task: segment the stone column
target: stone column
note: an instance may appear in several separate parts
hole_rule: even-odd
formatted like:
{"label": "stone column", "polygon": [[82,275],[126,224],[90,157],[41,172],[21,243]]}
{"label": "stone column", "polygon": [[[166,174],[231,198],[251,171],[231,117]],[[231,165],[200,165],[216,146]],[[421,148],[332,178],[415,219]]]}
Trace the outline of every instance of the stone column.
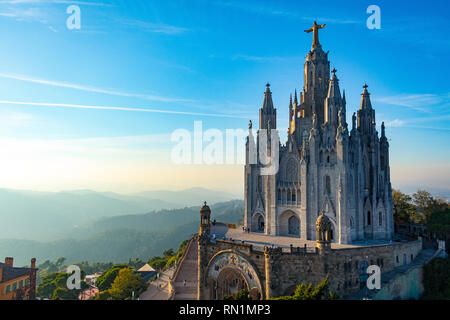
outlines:
{"label": "stone column", "polygon": [[263,298],[267,299],[271,298],[273,294],[272,293],[272,268],[273,260],[270,251],[271,250],[267,247],[264,248],[265,258],[265,297]]}

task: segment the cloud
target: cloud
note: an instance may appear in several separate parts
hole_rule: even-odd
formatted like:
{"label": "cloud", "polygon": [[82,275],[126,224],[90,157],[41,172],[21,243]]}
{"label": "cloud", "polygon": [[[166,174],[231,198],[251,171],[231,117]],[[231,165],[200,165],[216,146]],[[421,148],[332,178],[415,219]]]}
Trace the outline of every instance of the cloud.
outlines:
{"label": "cloud", "polygon": [[121,23],[130,26],[139,28],[147,32],[155,33],[159,33],[169,35],[176,35],[185,33],[190,31],[190,29],[166,24],[160,23],[147,22],[139,20],[121,20]]}
{"label": "cloud", "polygon": [[183,111],[165,110],[144,108],[128,107],[102,106],[83,105],[73,104],[52,103],[42,102],[33,102],[11,101],[0,101],[0,104],[13,105],[31,106],[48,107],[65,108],[84,109],[107,110],[124,111],[139,112],[156,113],[167,114],[188,115],[195,116],[216,117],[229,118],[248,119],[247,117],[236,115],[231,114],[213,113],[202,113]]}
{"label": "cloud", "polygon": [[404,121],[399,119],[396,119],[391,121],[386,121],[385,124],[387,127],[400,127],[404,125]]}
{"label": "cloud", "polygon": [[0,115],[0,124],[2,128],[21,127],[25,127],[29,126],[32,122],[34,117],[32,114],[27,113],[10,111],[5,111],[7,112],[1,112]]}
{"label": "cloud", "polygon": [[217,6],[231,8],[240,10],[252,13],[269,15],[278,16],[289,17],[291,18],[310,22],[316,20],[322,23],[348,24],[352,24],[365,23],[365,20],[360,20],[342,19],[322,17],[314,17],[301,15],[293,11],[288,10],[284,10],[277,8],[266,6],[267,5],[262,6],[250,5],[242,2],[232,1],[216,1],[212,3]]}
{"label": "cloud", "polygon": [[163,102],[195,102],[187,99],[165,97],[154,95],[129,93],[118,91],[87,86],[76,84],[55,81],[35,78],[27,76],[19,75],[6,74],[0,73],[0,78],[3,78],[16,80],[52,86],[72,89],[84,91],[118,96],[140,98],[140,99]]}
{"label": "cloud", "polygon": [[43,4],[73,4],[77,5],[96,6],[100,6],[102,7],[111,6],[113,5],[109,4],[98,2],[80,1],[60,0],[59,0],[2,0],[1,2],[0,0],[0,5],[3,4],[15,5],[24,4],[36,4],[34,5]]}
{"label": "cloud", "polygon": [[430,107],[442,104],[448,105],[450,102],[449,95],[447,94],[442,95],[432,94],[399,94],[401,95],[387,96],[389,97],[374,98],[373,100],[375,101],[392,105],[400,106],[427,113],[431,113],[432,111]]}
{"label": "cloud", "polygon": [[242,60],[256,62],[276,61],[282,61],[288,59],[285,57],[273,57],[255,56],[239,54],[237,54],[232,57],[233,60]]}

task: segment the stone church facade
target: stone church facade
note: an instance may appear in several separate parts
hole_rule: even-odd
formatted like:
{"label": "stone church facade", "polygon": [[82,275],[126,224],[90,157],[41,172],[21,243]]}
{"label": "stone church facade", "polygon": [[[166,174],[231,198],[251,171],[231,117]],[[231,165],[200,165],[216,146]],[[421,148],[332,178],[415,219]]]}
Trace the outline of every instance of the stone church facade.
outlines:
{"label": "stone church facade", "polygon": [[[296,90],[289,103],[289,125],[287,142],[279,147],[278,172],[272,175],[262,174],[264,166],[252,161],[252,150],[256,150],[260,154],[261,139],[266,139],[269,154],[272,148],[270,140],[277,138],[277,110],[274,106],[269,83],[266,87],[263,104],[259,111],[259,127],[254,138],[251,122],[246,147],[245,184],[245,210],[244,225],[252,231],[271,235],[295,236],[305,240],[316,240],[315,223],[322,210],[332,223],[331,237],[333,242],[345,244],[360,240],[373,239],[391,239],[393,235],[393,205],[389,161],[389,144],[386,136],[384,123],[382,123],[380,136],[376,128],[375,114],[366,84],[363,91],[359,110],[352,115],[351,130],[346,121],[346,103],[345,90],[342,96],[335,68],[330,72],[330,63],[328,59],[328,52],[324,52],[315,34],[313,45],[306,57],[304,68],[304,84],[303,89],[298,98]],[[276,137],[271,137],[270,132],[275,132]]]}

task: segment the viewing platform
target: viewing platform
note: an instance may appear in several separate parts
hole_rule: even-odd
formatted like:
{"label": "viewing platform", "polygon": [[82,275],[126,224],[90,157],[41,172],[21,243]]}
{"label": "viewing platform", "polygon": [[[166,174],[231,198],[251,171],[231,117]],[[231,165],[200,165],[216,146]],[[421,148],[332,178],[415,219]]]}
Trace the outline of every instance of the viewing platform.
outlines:
{"label": "viewing platform", "polygon": [[[291,236],[269,235],[257,232],[247,232],[242,229],[242,226],[233,227],[225,223],[217,222],[211,225],[211,230],[210,235],[211,239],[232,240],[232,241],[241,242],[248,244],[252,244],[255,249],[260,247],[263,251],[264,246],[272,247],[271,246],[283,248],[298,247],[306,247],[311,250],[316,247],[316,240],[306,240]],[[398,241],[376,240],[366,240],[362,241],[356,241],[351,244],[347,244],[331,243],[331,249],[346,249],[381,245],[398,244]]]}

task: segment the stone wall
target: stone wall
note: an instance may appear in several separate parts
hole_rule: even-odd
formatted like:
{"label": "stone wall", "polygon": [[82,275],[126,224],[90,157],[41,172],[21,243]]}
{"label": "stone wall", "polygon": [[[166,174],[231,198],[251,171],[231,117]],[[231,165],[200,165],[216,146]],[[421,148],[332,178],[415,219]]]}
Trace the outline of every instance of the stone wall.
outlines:
{"label": "stone wall", "polygon": [[207,267],[211,260],[217,253],[227,251],[240,255],[250,262],[256,271],[262,288],[262,298],[276,297],[293,293],[297,285],[303,282],[318,285],[328,274],[330,289],[338,294],[341,299],[354,294],[364,287],[367,276],[366,270],[369,265],[379,265],[382,273],[387,273],[402,265],[411,263],[422,249],[422,240],[381,245],[339,249],[327,249],[320,251],[315,248],[283,248],[271,248],[265,247],[264,253],[261,248],[254,247],[250,244],[242,243],[237,241],[217,240],[213,243],[205,240],[199,244],[199,268],[199,299],[211,299],[211,284],[207,278]]}

